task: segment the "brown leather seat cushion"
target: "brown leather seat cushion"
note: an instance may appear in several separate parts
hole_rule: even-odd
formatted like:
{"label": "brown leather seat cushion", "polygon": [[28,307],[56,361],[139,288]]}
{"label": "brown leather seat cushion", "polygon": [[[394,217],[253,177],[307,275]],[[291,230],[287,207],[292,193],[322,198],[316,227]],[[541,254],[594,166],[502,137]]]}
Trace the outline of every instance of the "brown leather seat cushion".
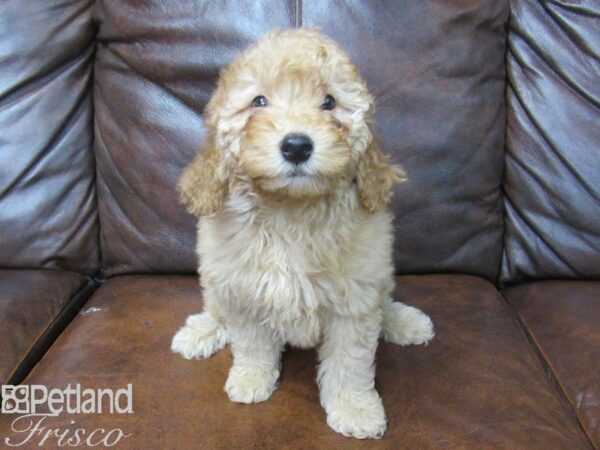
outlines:
{"label": "brown leather seat cushion", "polygon": [[600,282],[568,281],[549,281],[526,284],[507,290],[504,294],[514,307],[525,324],[548,366],[556,377],[557,383],[575,409],[584,429],[596,446],[600,448],[600,335],[598,331],[600,322]]}
{"label": "brown leather seat cushion", "polygon": [[[316,359],[313,351],[289,350],[285,353],[280,387],[269,401],[255,405],[232,404],[222,390],[231,361],[229,351],[225,350],[206,361],[187,361],[169,351],[170,340],[187,315],[201,311],[200,294],[196,276],[136,276],[115,277],[104,284],[85,307],[96,309],[75,319],[26,381],[64,388],[69,383],[81,383],[86,387],[123,387],[132,382],[134,415],[82,415],[76,417],[77,425],[89,429],[119,427],[133,435],[119,448],[364,448],[365,443],[341,437],[327,427],[315,384]],[[403,348],[383,343],[378,350],[377,384],[388,413],[389,429],[383,440],[371,444],[379,448],[490,448],[565,449],[590,448],[586,438],[544,374],[541,366],[500,295],[490,283],[479,278],[457,276],[399,276],[395,298],[420,307],[430,313],[437,327],[437,337],[428,347]],[[45,426],[66,428],[74,417],[67,414],[47,420]],[[2,416],[0,420],[0,435],[9,435],[10,416]]]}
{"label": "brown leather seat cushion", "polygon": [[0,341],[0,384],[13,380],[19,369],[26,361],[32,349],[57,318],[67,303],[84,284],[86,280],[83,276],[69,272],[32,270],[0,270],[0,329],[2,333]]}

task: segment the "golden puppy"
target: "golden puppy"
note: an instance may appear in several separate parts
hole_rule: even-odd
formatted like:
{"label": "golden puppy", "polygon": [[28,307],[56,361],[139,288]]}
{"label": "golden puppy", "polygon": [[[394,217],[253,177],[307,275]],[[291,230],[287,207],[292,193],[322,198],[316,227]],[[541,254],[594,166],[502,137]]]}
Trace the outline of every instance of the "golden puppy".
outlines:
{"label": "golden puppy", "polygon": [[275,390],[280,372],[280,357],[285,344],[301,347],[317,347],[320,362],[318,376],[321,403],[326,411],[328,425],[342,434],[359,438],[381,438],[387,426],[383,404],[374,386],[374,359],[379,336],[401,345],[425,343],[434,336],[431,320],[421,311],[391,300],[394,270],[392,260],[392,216],[386,211],[394,182],[401,180],[402,174],[379,149],[369,128],[374,102],[358,72],[346,54],[335,43],[312,30],[290,30],[268,34],[223,71],[216,90],[204,113],[208,134],[203,150],[185,170],[178,187],[188,211],[199,217],[197,249],[204,300],[204,313],[190,316],[174,338],[171,349],[187,358],[208,357],[230,342],[234,361],[224,388],[232,401],[246,403],[266,401]]}

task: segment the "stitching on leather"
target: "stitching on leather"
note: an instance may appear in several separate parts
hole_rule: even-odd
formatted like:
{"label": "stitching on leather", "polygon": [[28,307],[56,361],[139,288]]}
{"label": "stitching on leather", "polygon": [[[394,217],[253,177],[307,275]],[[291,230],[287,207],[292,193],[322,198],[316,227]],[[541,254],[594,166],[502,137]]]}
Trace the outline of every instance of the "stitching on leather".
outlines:
{"label": "stitching on leather", "polygon": [[[67,314],[73,306],[81,301],[81,307],[89,300],[98,287],[91,277],[85,277],[84,283],[75,292],[52,319],[44,329],[38,335],[35,340],[23,354],[19,361],[8,375],[5,383],[14,384],[21,383],[30,375],[39,361],[34,364],[27,370],[31,358],[37,355],[33,355],[38,347],[43,345],[49,334],[53,333],[63,317]],[[55,341],[59,338],[74,319],[71,319],[65,326],[56,336],[54,340],[46,350],[40,355],[40,360],[48,351]],[[14,379],[19,375],[23,375],[21,379]],[[20,374],[24,369],[27,373]]]}
{"label": "stitching on leather", "polygon": [[299,28],[303,26],[302,19],[302,13],[303,5],[302,0],[295,0],[295,28]]}
{"label": "stitching on leather", "polygon": [[591,449],[596,447],[587,429],[584,425],[580,417],[576,407],[569,398],[564,387],[555,373],[549,360],[544,353],[541,346],[536,339],[527,326],[525,322],[518,313],[516,309],[501,290],[499,294],[506,308],[519,327],[530,345],[532,351],[539,362],[551,385],[555,388],[562,403],[570,406],[570,411],[583,434],[591,445]]}
{"label": "stitching on leather", "polygon": [[504,34],[504,55],[503,60],[504,82],[503,109],[504,107],[504,132],[502,148],[503,149],[502,162],[502,166],[500,182],[500,196],[502,223],[502,238],[501,249],[497,274],[495,280],[496,287],[502,287],[504,281],[503,278],[504,277],[503,268],[506,260],[508,268],[507,237],[506,239],[507,223],[507,214],[505,200],[507,194],[505,190],[506,160],[506,151],[508,139],[508,130],[509,110],[508,91],[509,87],[508,72],[509,37],[510,27],[510,22],[512,18],[512,7],[509,0],[507,3],[508,15],[505,23]]}

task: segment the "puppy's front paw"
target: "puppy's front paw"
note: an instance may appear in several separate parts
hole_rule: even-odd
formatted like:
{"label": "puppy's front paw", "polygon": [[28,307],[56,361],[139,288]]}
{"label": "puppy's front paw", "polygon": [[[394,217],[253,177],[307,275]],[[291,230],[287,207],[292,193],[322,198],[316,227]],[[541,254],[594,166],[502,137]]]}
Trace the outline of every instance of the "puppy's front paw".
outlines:
{"label": "puppy's front paw", "polygon": [[383,322],[383,335],[385,340],[389,342],[404,346],[409,345],[419,345],[428,343],[435,335],[433,324],[430,318],[419,309],[397,302],[393,302],[388,306],[384,312],[385,316]]}
{"label": "puppy's front paw", "polygon": [[275,368],[268,369],[257,367],[238,365],[233,365],[230,370],[229,375],[224,388],[231,401],[239,403],[256,403],[266,401],[272,394],[277,386],[277,381],[279,377],[279,370]]}
{"label": "puppy's front paw", "polygon": [[345,436],[361,439],[370,438],[378,439],[382,437],[386,430],[387,426],[387,421],[383,405],[379,395],[374,389],[365,393],[343,395],[338,399],[331,402],[327,409],[327,422],[329,426],[337,432]]}
{"label": "puppy's front paw", "polygon": [[186,323],[174,336],[171,346],[171,350],[175,353],[180,353],[185,359],[200,358],[208,358],[217,351],[223,348],[228,342],[229,336],[226,328],[220,323],[208,312],[201,313],[203,314],[192,315],[187,318]]}

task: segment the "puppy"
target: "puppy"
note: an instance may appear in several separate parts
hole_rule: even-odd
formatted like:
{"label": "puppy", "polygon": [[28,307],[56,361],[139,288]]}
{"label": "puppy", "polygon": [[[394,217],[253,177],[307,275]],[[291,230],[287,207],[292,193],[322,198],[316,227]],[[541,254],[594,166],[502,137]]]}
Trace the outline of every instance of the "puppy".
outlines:
{"label": "puppy", "polygon": [[233,402],[249,403],[266,401],[275,390],[280,372],[280,356],[286,344],[303,348],[318,347],[318,378],[321,403],[327,413],[327,423],[337,432],[358,438],[380,438],[386,430],[386,418],[382,402],[374,386],[374,360],[379,336],[402,345],[426,343],[434,334],[431,320],[421,311],[391,300],[394,270],[392,260],[392,217],[386,209],[392,194],[392,184],[402,180],[402,174],[379,149],[370,128],[374,102],[354,65],[338,45],[316,32],[303,29],[272,32],[249,49],[221,73],[217,88],[206,108],[205,118],[208,134],[202,151],[185,170],[178,186],[182,200],[189,212],[199,217],[197,246],[205,312],[190,316],[172,340],[172,350],[187,358],[207,358],[230,342],[233,361],[224,389]]}

